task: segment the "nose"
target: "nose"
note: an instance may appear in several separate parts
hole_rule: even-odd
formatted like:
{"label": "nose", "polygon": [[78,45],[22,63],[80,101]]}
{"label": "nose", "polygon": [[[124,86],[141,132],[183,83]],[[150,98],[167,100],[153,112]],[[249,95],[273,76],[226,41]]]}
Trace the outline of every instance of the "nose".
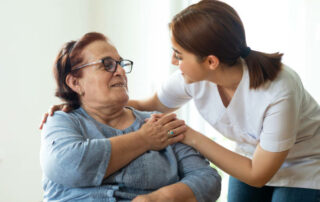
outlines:
{"label": "nose", "polygon": [[178,60],[175,56],[175,55],[174,51],[172,54],[171,63],[176,66],[180,65],[179,64],[179,61]]}

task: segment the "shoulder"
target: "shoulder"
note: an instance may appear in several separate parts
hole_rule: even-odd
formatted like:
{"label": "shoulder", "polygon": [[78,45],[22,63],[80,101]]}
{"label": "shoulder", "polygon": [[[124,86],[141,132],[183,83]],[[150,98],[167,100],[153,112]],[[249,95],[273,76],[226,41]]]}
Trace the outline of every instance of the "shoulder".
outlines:
{"label": "shoulder", "polygon": [[54,112],[53,116],[49,116],[44,126],[44,129],[50,127],[61,126],[59,127],[68,126],[72,126],[78,125],[78,124],[80,120],[85,118],[84,114],[82,114],[80,109],[80,108],[67,113],[62,111],[58,111]]}
{"label": "shoulder", "polygon": [[276,98],[295,95],[295,96],[300,97],[298,96],[302,95],[303,91],[304,90],[303,85],[299,76],[294,70],[287,66],[283,64],[281,70],[278,75],[274,81],[270,82],[263,88],[271,98]]}
{"label": "shoulder", "polygon": [[282,66],[282,70],[280,72],[278,76],[275,80],[274,84],[283,85],[283,86],[288,88],[291,90],[297,87],[301,87],[302,83],[301,84],[301,80],[298,74],[292,69],[290,67],[283,64]]}

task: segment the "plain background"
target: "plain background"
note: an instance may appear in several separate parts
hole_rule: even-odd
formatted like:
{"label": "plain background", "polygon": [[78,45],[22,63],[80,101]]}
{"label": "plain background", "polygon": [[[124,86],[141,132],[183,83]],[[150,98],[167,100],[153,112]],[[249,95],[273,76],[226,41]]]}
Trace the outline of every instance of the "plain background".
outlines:
{"label": "plain background", "polygon": [[[169,39],[168,24],[173,15],[190,3],[195,2],[191,0],[101,0],[0,0],[0,21],[1,29],[0,46],[0,91],[1,95],[0,104],[1,111],[0,118],[1,129],[0,138],[0,202],[33,202],[42,200],[41,178],[42,174],[39,163],[40,133],[38,126],[43,113],[52,105],[60,102],[54,96],[55,84],[51,73],[53,60],[64,42],[79,39],[85,32],[96,31],[106,34],[116,46],[122,57],[134,60],[134,68],[132,74],[128,75],[130,98],[140,99],[151,95],[157,87],[175,68],[170,65],[171,47]],[[244,23],[246,29],[248,45],[253,49],[269,52],[280,51],[285,53],[284,62],[288,64],[299,73],[306,87],[319,103],[320,95],[318,88],[320,84],[319,78],[320,68],[318,60],[320,55],[320,0],[283,0],[255,1],[245,0],[241,1],[229,0],[228,2],[238,11]],[[194,108],[191,104],[182,110],[181,115],[191,126],[212,136],[216,134],[195,112]]]}

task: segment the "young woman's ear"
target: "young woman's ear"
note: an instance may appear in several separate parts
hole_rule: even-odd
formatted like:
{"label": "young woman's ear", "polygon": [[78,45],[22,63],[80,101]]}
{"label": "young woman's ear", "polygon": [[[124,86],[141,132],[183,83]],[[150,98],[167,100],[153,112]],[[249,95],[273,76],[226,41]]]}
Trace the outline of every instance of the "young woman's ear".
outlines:
{"label": "young woman's ear", "polygon": [[80,95],[82,95],[85,93],[82,90],[82,89],[79,82],[79,78],[76,77],[70,74],[68,74],[66,78],[66,83],[72,90]]}
{"label": "young woman's ear", "polygon": [[210,70],[216,70],[219,66],[220,62],[218,58],[217,57],[213,55],[209,55],[209,57],[208,55],[205,61],[207,65]]}

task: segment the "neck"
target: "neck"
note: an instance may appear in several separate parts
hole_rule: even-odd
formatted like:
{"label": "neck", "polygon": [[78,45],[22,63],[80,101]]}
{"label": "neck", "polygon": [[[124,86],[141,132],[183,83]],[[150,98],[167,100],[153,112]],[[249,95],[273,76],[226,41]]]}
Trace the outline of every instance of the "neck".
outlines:
{"label": "neck", "polygon": [[126,120],[128,120],[127,117],[129,117],[131,114],[130,110],[126,109],[123,105],[117,106],[112,105],[114,106],[93,107],[85,103],[84,102],[81,106],[89,115],[99,122],[110,126],[111,127],[119,129],[123,129],[124,125],[126,125]]}
{"label": "neck", "polygon": [[231,66],[222,66],[215,72],[214,73],[215,75],[210,78],[214,78],[210,80],[219,86],[219,87],[229,91],[235,91],[237,88],[242,78],[243,72],[243,67],[241,61],[238,61],[235,65]]}

